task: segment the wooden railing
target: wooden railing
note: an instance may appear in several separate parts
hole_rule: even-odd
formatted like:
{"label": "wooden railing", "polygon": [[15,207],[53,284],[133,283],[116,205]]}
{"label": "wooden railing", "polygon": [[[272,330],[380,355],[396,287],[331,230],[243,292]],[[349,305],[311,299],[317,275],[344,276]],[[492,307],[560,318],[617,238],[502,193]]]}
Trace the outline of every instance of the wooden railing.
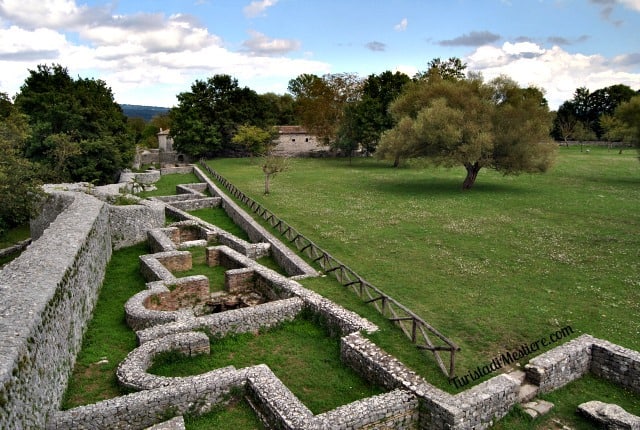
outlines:
{"label": "wooden railing", "polygon": [[[315,263],[327,274],[331,273],[343,286],[352,290],[366,303],[373,305],[377,311],[398,326],[417,348],[432,352],[440,369],[451,379],[455,376],[455,353],[461,349],[452,341],[409,309],[381,290],[365,280],[354,271],[331,255],[260,204],[246,195],[225,178],[201,161],[201,166],[236,198],[269,224],[275,230]],[[446,366],[439,352],[449,352],[449,362]]]}

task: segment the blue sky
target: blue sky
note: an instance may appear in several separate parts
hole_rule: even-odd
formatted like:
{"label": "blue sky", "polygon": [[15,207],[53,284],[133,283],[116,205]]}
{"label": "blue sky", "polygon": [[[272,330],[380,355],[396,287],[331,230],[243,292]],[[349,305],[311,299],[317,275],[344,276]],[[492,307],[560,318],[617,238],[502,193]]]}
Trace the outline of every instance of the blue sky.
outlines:
{"label": "blue sky", "polygon": [[113,0],[0,0],[0,90],[14,96],[29,72],[39,64],[57,63],[67,67],[73,76],[100,78],[111,87],[118,103],[171,106],[176,104],[176,94],[188,90],[194,81],[222,73],[236,77],[240,84],[260,92],[285,93],[288,81],[303,73],[356,73],[362,77],[387,70],[404,72],[410,75],[425,68],[430,59],[458,57],[468,64],[468,69],[482,73],[487,80],[504,73],[523,85],[536,85],[544,90],[552,108],[571,98],[576,88],[584,86],[592,90],[621,83],[640,90],[640,0],[232,0]]}

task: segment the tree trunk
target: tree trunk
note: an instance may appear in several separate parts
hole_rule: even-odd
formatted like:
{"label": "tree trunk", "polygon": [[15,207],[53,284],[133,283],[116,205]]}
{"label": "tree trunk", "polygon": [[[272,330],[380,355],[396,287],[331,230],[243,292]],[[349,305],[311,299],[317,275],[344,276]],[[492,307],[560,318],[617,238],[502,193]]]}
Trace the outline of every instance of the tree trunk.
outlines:
{"label": "tree trunk", "polygon": [[478,173],[481,168],[477,162],[473,164],[466,163],[465,167],[467,171],[467,175],[463,183],[462,189],[465,191],[470,189],[474,184],[477,177]]}
{"label": "tree trunk", "polygon": [[393,165],[394,168],[397,168],[399,166],[400,162],[400,155],[398,154],[396,154]]}
{"label": "tree trunk", "polygon": [[269,194],[269,190],[270,174],[266,173],[265,174],[265,179],[264,190],[264,194],[267,195]]}

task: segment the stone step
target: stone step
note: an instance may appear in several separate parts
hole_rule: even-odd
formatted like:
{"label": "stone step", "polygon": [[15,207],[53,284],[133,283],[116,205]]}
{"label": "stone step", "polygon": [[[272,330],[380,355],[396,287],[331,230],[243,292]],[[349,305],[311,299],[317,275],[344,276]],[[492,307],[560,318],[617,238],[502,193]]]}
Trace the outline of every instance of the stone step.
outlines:
{"label": "stone step", "polygon": [[527,402],[534,398],[537,395],[539,387],[535,385],[527,383],[521,384],[518,394],[518,402],[520,403]]}
{"label": "stone step", "polygon": [[554,406],[554,404],[550,402],[543,400],[537,400],[528,402],[522,404],[523,410],[533,418],[537,418],[539,416],[547,414]]}
{"label": "stone step", "polygon": [[526,374],[524,371],[520,370],[513,370],[506,374],[509,376],[509,377],[517,382],[521,385],[523,384],[526,378]]}

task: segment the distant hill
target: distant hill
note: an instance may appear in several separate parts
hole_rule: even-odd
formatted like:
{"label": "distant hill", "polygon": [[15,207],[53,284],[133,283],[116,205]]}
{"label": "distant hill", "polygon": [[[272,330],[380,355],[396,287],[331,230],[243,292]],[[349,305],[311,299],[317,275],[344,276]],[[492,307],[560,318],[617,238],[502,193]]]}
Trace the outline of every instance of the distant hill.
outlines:
{"label": "distant hill", "polygon": [[122,109],[125,115],[130,118],[134,118],[136,117],[144,119],[146,121],[150,121],[154,116],[168,112],[169,108],[164,107],[150,106],[133,105],[125,104],[121,104]]}

